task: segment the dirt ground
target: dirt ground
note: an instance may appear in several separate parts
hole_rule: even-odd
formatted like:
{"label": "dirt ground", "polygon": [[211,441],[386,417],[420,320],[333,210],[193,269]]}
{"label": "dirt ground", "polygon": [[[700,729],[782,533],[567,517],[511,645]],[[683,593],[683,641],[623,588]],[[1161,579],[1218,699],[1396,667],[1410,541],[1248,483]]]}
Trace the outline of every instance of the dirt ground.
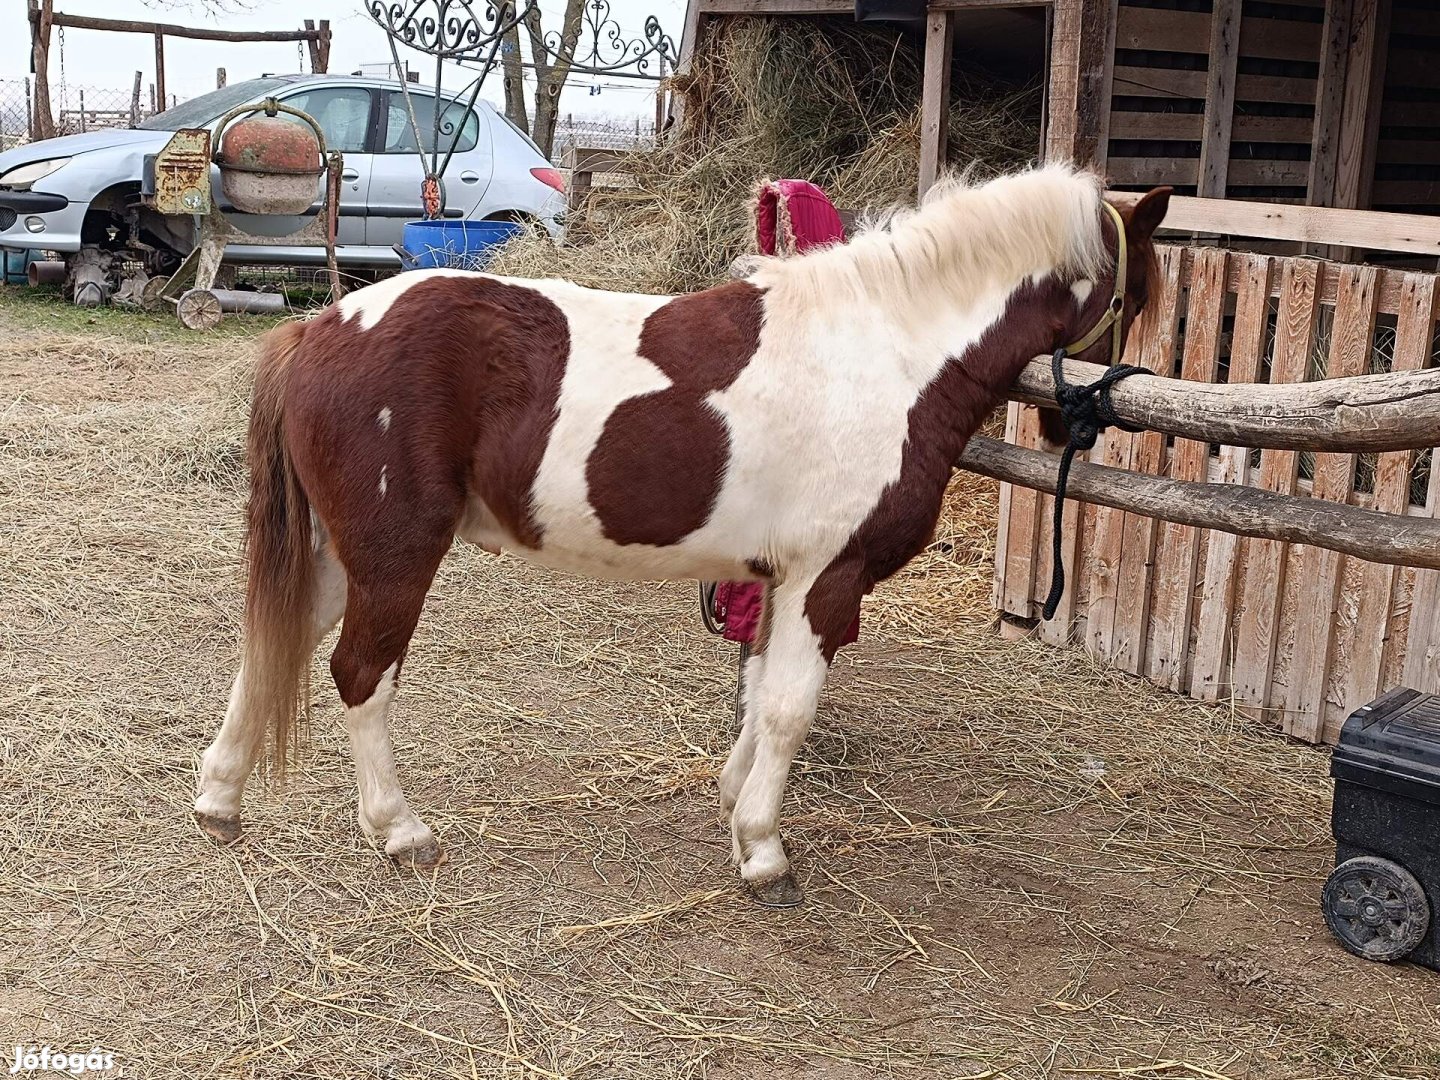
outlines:
{"label": "dirt ground", "polygon": [[752,907],[731,872],[714,786],[729,738],[734,655],[699,626],[693,585],[590,584],[457,547],[435,586],[408,666],[394,731],[410,802],[438,831],[451,860],[432,875],[397,871],[357,833],[353,775],[333,689],[317,664],[312,746],[287,788],[249,793],[246,839],[227,851],[206,840],[189,816],[198,755],[214,733],[237,655],[243,399],[256,324],[231,319],[215,336],[190,336],[161,318],[105,312],[91,317],[0,289],[0,1053],[8,1070],[16,1043],[114,1051],[117,1075],[140,1077],[757,1077],[1182,1078],[1229,1080],[1440,1076],[1440,976],[1412,967],[1362,964],[1332,943],[1316,904],[1330,861],[1327,754],[1037,644],[1001,642],[987,600],[994,491],[982,480],[958,478],[937,546],[867,603],[862,643],[843,652],[787,797],[788,837],[808,899],[782,913]]}

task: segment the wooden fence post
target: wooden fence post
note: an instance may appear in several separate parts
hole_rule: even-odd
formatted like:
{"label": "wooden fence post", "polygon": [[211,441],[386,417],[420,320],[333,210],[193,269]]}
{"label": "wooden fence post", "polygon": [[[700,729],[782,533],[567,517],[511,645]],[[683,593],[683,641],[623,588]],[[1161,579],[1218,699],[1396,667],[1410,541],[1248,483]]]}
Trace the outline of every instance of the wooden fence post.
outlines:
{"label": "wooden fence post", "polygon": [[953,52],[954,17],[951,11],[938,11],[927,14],[922,91],[922,120],[919,177],[919,192],[921,196],[935,183],[944,167],[949,134],[950,87]]}
{"label": "wooden fence post", "polygon": [[227,84],[227,71],[225,67],[218,67],[216,73],[216,89],[224,88]]}
{"label": "wooden fence post", "polygon": [[32,32],[32,67],[35,77],[34,97],[31,129],[32,137],[37,140],[52,138],[56,133],[51,103],[48,75],[48,59],[53,19],[53,0],[30,0],[29,14]]}
{"label": "wooden fence post", "polygon": [[163,112],[166,106],[164,59],[164,39],[162,34],[157,31],[154,36],[155,44],[155,65],[156,71],[155,80],[157,99],[159,110]]}
{"label": "wooden fence post", "polygon": [[142,81],[143,76],[141,71],[137,70],[134,74],[130,111],[130,124],[132,128],[138,127],[141,117],[140,112]]}

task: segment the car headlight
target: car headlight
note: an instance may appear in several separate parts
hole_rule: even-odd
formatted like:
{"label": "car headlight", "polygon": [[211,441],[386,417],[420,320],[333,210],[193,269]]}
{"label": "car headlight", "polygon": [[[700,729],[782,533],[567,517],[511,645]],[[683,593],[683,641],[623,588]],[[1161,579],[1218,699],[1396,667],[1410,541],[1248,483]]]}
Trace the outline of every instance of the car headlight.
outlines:
{"label": "car headlight", "polygon": [[32,184],[51,174],[66,164],[70,157],[42,160],[18,166],[0,175],[0,184],[13,190],[25,190],[30,188]]}

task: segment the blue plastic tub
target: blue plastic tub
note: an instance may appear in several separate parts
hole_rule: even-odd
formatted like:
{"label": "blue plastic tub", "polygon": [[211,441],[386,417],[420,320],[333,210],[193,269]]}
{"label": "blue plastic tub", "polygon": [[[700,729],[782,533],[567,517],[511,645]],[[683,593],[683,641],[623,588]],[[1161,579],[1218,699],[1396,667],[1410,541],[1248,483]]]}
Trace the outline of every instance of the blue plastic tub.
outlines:
{"label": "blue plastic tub", "polygon": [[28,284],[28,266],[34,259],[34,252],[28,249],[0,248],[0,283],[9,284]]}
{"label": "blue plastic tub", "polygon": [[402,259],[405,269],[448,268],[474,270],[483,268],[493,254],[493,250],[520,233],[523,227],[520,223],[504,221],[474,221],[458,219],[406,222],[403,232],[402,246],[408,257]]}

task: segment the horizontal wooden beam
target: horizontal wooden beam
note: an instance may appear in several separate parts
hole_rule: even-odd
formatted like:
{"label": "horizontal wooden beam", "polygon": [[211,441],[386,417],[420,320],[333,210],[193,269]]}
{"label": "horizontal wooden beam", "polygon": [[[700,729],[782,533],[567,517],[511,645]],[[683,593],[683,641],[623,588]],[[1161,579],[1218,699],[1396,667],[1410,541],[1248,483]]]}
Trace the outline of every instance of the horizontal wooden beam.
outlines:
{"label": "horizontal wooden beam", "polygon": [[55,12],[51,20],[54,26],[117,32],[131,32],[193,39],[232,42],[267,42],[318,41],[330,34],[329,28],[289,31],[230,31],[187,27],[174,24],[80,16]]}
{"label": "horizontal wooden beam", "polygon": [[[1127,423],[1203,442],[1271,449],[1359,453],[1416,449],[1440,445],[1440,368],[1285,384],[1215,384],[1141,374],[1113,386],[1110,399],[1118,416]],[[1029,404],[1054,406],[1055,398],[1049,358],[1030,362],[1009,392],[1011,398]],[[1066,360],[1065,373],[1068,381],[1081,384],[1095,382],[1106,370],[1102,365]]]}
{"label": "horizontal wooden beam", "polygon": [[[1440,519],[1393,515],[1324,499],[1287,496],[1254,487],[1176,480],[1076,460],[1069,476],[1068,494],[1078,500],[1188,526],[1324,548],[1374,562],[1440,570]],[[1001,481],[1054,494],[1059,458],[1046,452],[1009,445],[998,440],[974,436],[956,464],[965,469]]]}
{"label": "horizontal wooden beam", "polygon": [[[1440,256],[1440,216],[1392,213],[1322,207],[1174,196],[1161,229],[1168,232],[1197,232],[1356,247],[1366,249]],[[1116,203],[1138,198],[1134,193],[1111,192]]]}
{"label": "horizontal wooden beam", "polygon": [[700,0],[699,13],[706,15],[768,14],[779,15],[827,15],[853,13],[855,9],[854,0]]}

